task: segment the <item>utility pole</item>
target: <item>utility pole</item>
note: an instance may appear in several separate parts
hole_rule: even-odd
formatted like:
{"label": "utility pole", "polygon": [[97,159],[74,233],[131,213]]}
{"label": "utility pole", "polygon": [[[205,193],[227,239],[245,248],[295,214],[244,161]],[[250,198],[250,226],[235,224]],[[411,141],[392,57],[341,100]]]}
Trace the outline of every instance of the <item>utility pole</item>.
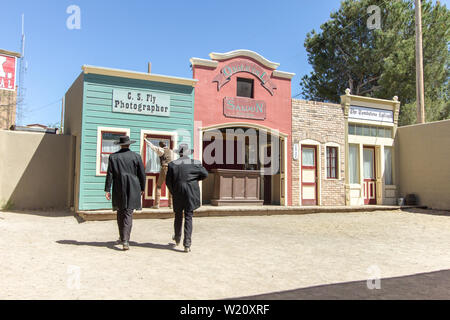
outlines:
{"label": "utility pole", "polygon": [[424,88],[423,62],[422,28],[421,5],[421,0],[415,0],[415,17],[416,39],[416,87],[417,119],[417,123],[425,123]]}

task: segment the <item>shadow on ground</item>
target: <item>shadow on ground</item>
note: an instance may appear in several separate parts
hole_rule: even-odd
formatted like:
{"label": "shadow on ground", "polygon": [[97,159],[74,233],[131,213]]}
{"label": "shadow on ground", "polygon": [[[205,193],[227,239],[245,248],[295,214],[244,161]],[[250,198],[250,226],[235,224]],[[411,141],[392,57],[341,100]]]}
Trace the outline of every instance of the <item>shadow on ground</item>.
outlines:
{"label": "shadow on ground", "polygon": [[441,210],[425,209],[414,208],[411,208],[407,209],[402,209],[402,211],[412,213],[429,215],[440,216],[445,216],[450,217],[450,211]]}
{"label": "shadow on ground", "polygon": [[[59,240],[55,242],[59,243],[57,244],[71,245],[84,246],[103,247],[118,251],[122,251],[121,246],[117,241],[99,242],[83,242],[75,240]],[[180,250],[176,248],[174,243],[169,243],[165,245],[164,244],[146,243],[138,243],[133,241],[129,241],[130,249],[133,247],[140,247],[153,249],[157,249],[168,250],[178,252],[184,252],[184,250]]]}
{"label": "shadow on ground", "polygon": [[55,218],[66,217],[74,217],[77,221],[78,223],[82,223],[86,221],[79,216],[79,215],[74,213],[73,211],[67,210],[45,209],[41,209],[43,210],[0,210],[0,212],[6,215],[9,213],[18,214],[30,215],[44,217],[51,217]]}
{"label": "shadow on ground", "polygon": [[[368,289],[368,281],[360,281],[327,285],[277,292],[245,297],[233,298],[239,300],[446,300],[450,299],[450,270],[443,270],[439,271],[400,277],[380,279],[380,289]],[[375,284],[371,280],[370,284]]]}

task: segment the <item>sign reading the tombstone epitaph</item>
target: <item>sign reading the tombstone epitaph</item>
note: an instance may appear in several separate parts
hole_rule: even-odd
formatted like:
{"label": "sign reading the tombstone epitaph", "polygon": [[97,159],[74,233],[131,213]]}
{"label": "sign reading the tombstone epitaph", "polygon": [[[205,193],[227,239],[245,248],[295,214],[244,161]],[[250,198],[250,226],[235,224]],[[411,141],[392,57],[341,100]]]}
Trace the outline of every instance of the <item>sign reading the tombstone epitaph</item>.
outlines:
{"label": "sign reading the tombstone epitaph", "polygon": [[350,106],[349,114],[349,118],[364,120],[370,120],[375,121],[388,122],[393,123],[393,111],[380,109],[372,108],[357,106]]}

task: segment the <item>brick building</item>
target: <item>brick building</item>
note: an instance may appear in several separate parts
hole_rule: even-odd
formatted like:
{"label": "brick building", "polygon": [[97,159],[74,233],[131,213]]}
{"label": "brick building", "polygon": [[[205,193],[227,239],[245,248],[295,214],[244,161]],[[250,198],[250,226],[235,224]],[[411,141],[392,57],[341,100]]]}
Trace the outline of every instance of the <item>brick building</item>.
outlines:
{"label": "brick building", "polygon": [[295,153],[292,159],[292,197],[293,205],[345,205],[345,128],[344,114],[342,106],[337,104],[292,99],[292,137]]}

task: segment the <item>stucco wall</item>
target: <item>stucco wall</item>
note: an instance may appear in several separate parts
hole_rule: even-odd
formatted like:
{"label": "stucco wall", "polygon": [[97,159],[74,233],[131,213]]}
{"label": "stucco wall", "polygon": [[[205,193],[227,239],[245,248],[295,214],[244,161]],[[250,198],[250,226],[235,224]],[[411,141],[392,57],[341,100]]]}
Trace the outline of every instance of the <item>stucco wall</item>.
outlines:
{"label": "stucco wall", "polygon": [[398,176],[401,197],[413,193],[419,197],[420,204],[436,209],[450,210],[450,120],[431,123],[401,127],[397,129],[396,145]]}
{"label": "stucco wall", "polygon": [[9,206],[15,209],[69,208],[70,204],[69,179],[72,173],[73,141],[72,136],[24,132],[0,131],[0,187],[0,203],[2,207],[9,201]]}
{"label": "stucco wall", "polygon": [[[263,65],[259,62],[247,56],[239,56],[221,61],[219,61],[217,67],[193,66],[193,78],[198,80],[195,90],[195,104],[194,117],[197,126],[206,127],[226,124],[243,123],[256,126],[260,125],[274,130],[278,130],[280,133],[288,135],[287,142],[287,166],[286,170],[287,188],[287,201],[290,206],[292,204],[291,175],[291,164],[290,160],[292,156],[291,135],[291,121],[292,117],[291,104],[291,80],[272,75],[273,70]],[[224,97],[237,97],[237,78],[240,77],[254,80],[253,95],[253,100],[263,100],[266,104],[266,116],[264,120],[259,120],[244,118],[235,118],[224,115]],[[261,83],[261,80],[251,73],[247,72],[239,72],[235,73],[230,77],[230,81],[218,90],[218,83],[213,81],[216,76],[220,74],[222,69],[232,62],[237,60],[255,64],[263,70],[266,74],[271,75],[270,79],[276,86],[273,96]],[[198,158],[198,141],[196,136],[195,157]]]}

